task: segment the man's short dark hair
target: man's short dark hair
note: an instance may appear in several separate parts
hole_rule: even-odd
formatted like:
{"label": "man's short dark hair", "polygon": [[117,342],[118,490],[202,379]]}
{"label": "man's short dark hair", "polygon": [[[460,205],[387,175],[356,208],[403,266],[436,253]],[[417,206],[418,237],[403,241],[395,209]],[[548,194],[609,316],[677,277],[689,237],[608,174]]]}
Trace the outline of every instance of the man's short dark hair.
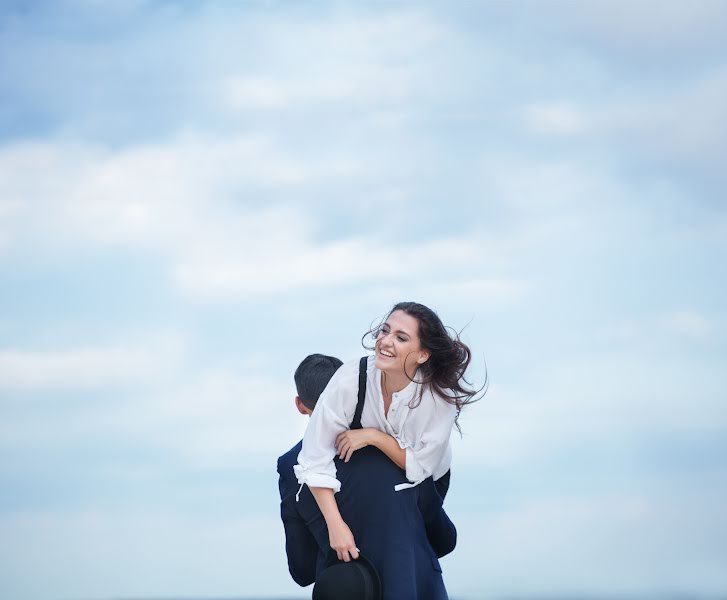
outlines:
{"label": "man's short dark hair", "polygon": [[335,357],[319,354],[313,354],[306,357],[300,364],[295,371],[294,378],[296,386],[297,394],[302,402],[309,410],[313,410],[317,402],[320,395],[337,369],[342,365],[342,361]]}

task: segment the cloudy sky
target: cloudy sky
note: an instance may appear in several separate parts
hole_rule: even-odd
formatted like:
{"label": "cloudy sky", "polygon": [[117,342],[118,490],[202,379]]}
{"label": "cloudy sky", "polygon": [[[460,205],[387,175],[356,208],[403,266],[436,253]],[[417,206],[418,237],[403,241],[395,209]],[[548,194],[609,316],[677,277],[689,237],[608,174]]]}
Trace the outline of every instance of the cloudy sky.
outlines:
{"label": "cloudy sky", "polygon": [[727,6],[722,2],[368,2],[4,1],[0,18],[0,597],[19,600],[307,595],[286,574],[274,459],[298,440],[306,424],[293,407],[293,369],[311,351],[353,358],[362,355],[361,334],[397,300],[416,300],[432,306],[473,348],[472,381],[491,380],[486,398],[462,414],[463,437],[453,436],[453,480],[446,506],[460,531],[458,549],[442,562],[449,594],[462,599],[588,594],[606,596],[691,593],[706,598],[727,594],[727,397],[723,373],[727,357]]}

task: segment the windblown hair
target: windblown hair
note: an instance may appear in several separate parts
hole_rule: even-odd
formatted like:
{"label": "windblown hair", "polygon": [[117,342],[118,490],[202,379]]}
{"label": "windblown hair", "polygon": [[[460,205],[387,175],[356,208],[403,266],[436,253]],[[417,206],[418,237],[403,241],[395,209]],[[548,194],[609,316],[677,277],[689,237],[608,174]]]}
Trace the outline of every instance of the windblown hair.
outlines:
{"label": "windblown hair", "polygon": [[[471,389],[471,383],[465,378],[465,373],[471,361],[471,352],[468,346],[460,340],[458,332],[445,326],[435,312],[422,304],[411,302],[400,302],[393,307],[382,322],[368,331],[362,338],[362,345],[369,350],[374,350],[376,345],[368,346],[365,340],[370,336],[376,339],[384,323],[393,312],[399,310],[415,318],[418,322],[420,345],[431,354],[428,360],[418,366],[419,376],[417,383],[422,384],[418,400],[410,408],[414,408],[421,403],[425,386],[429,386],[434,393],[457,408],[457,419],[462,408],[480,399],[486,393],[488,384],[487,373],[483,386],[478,389]],[[415,381],[410,373],[404,373],[410,381]]]}

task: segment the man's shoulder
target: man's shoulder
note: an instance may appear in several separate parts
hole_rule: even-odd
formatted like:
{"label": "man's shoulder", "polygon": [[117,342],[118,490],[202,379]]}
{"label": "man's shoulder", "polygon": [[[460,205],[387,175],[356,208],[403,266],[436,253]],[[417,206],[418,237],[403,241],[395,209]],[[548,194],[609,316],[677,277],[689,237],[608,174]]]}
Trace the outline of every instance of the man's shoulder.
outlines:
{"label": "man's shoulder", "polygon": [[[353,389],[358,389],[358,382],[359,360],[361,360],[357,358],[344,362],[334,373],[326,387],[326,391],[330,394],[332,392],[346,392]],[[325,397],[326,393],[324,392],[321,397]]]}
{"label": "man's shoulder", "polygon": [[277,462],[277,466],[279,474],[292,475],[293,466],[298,463],[298,456],[302,448],[302,440],[284,454],[279,457]]}

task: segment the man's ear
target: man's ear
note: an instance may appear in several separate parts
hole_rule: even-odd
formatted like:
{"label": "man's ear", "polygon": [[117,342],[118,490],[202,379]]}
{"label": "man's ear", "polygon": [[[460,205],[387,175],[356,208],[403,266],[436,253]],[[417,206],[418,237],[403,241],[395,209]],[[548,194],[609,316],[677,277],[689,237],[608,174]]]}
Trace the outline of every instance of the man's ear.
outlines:
{"label": "man's ear", "polygon": [[295,398],[295,403],[296,407],[300,414],[308,416],[313,412],[311,410],[307,408],[298,395]]}

